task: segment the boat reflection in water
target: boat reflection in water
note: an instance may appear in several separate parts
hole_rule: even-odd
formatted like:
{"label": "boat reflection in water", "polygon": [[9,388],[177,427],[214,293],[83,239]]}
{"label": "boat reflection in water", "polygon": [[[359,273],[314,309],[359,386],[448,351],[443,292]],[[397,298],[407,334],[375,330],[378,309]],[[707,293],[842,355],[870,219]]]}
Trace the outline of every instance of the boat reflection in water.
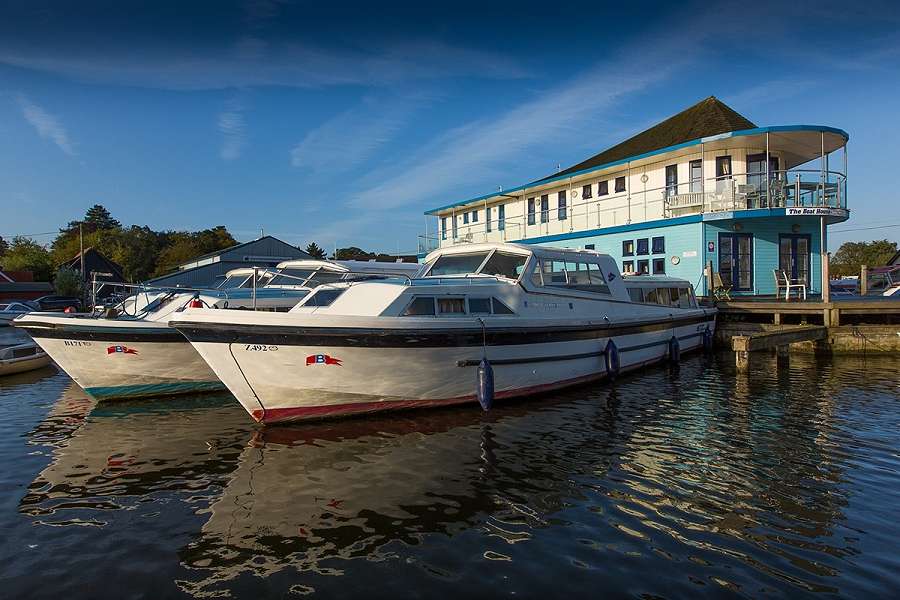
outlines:
{"label": "boat reflection in water", "polygon": [[[847,396],[879,398],[887,388],[872,362],[820,362],[814,358],[792,357],[790,370],[761,356],[752,366],[759,377],[739,378],[727,358],[691,357],[677,368],[657,369],[607,385],[575,389],[527,403],[512,403],[489,412],[449,409],[256,429],[233,399],[123,405],[97,410],[78,388],[70,388],[46,422],[28,434],[33,442],[52,446],[52,463],[38,475],[19,507],[41,525],[100,525],[65,530],[94,556],[85,575],[95,580],[116,567],[102,554],[122,536],[135,535],[135,549],[114,550],[122,561],[142,561],[143,546],[158,552],[135,582],[158,585],[160,594],[175,595],[175,587],[193,597],[280,597],[313,590],[348,598],[377,590],[379,596],[439,595],[450,582],[474,597],[491,586],[522,595],[578,596],[587,585],[603,583],[613,596],[686,596],[723,587],[737,593],[878,592],[877,576],[894,563],[890,535],[878,531],[890,504],[890,490],[859,489],[879,473],[861,463],[887,464],[885,450],[847,419]],[[867,498],[864,508],[851,503],[854,493]]]}

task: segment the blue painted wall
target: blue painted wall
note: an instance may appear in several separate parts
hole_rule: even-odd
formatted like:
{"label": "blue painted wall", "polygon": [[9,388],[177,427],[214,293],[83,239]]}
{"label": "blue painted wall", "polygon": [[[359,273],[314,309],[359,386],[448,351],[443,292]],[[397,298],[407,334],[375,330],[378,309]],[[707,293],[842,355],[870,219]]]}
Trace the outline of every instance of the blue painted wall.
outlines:
{"label": "blue painted wall", "polygon": [[[773,270],[778,268],[779,260],[779,234],[809,234],[811,239],[810,284],[809,293],[821,294],[821,267],[820,252],[821,244],[818,218],[798,217],[773,217],[762,219],[732,219],[708,221],[704,224],[707,242],[715,242],[714,253],[705,252],[705,260],[712,260],[714,269],[718,271],[718,233],[734,233],[734,225],[737,221],[741,227],[740,233],[753,234],[754,290],[748,293],[763,295],[775,294],[776,288],[773,274]],[[796,231],[791,230],[794,225],[798,226]]]}

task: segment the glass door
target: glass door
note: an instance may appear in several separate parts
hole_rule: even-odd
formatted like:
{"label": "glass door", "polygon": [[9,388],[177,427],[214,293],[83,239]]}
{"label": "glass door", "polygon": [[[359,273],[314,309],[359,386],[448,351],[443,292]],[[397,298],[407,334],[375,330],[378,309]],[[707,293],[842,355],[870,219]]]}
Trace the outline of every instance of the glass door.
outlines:
{"label": "glass door", "polygon": [[779,239],[779,269],[784,270],[791,279],[809,286],[810,264],[810,249],[811,243],[809,234],[782,234]]}
{"label": "glass door", "polygon": [[719,237],[719,273],[725,285],[731,285],[734,291],[753,291],[753,285],[752,234],[730,234],[721,233]]}

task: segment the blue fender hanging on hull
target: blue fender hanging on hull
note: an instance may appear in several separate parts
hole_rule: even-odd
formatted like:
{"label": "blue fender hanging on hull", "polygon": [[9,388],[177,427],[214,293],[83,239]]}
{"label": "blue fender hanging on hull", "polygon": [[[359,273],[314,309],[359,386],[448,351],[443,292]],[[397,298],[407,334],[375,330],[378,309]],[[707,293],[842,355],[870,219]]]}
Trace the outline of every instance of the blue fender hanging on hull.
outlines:
{"label": "blue fender hanging on hull", "polygon": [[620,362],[618,350],[613,340],[611,338],[608,342],[604,353],[606,370],[607,374],[610,379],[615,379],[619,373],[620,367]]}
{"label": "blue fender hanging on hull", "polygon": [[483,357],[477,369],[477,387],[476,392],[477,398],[483,410],[487,411],[491,409],[494,401],[494,379],[492,367],[486,357]]}
{"label": "blue fender hanging on hull", "polygon": [[678,363],[680,359],[680,346],[677,338],[674,334],[669,340],[668,349],[668,358],[671,363]]}

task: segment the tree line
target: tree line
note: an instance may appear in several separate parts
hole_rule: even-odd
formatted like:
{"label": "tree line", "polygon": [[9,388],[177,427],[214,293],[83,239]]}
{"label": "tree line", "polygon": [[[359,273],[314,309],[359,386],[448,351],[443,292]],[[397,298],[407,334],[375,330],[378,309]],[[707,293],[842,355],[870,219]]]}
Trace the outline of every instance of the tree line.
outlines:
{"label": "tree line", "polygon": [[155,231],[146,226],[124,226],[104,207],[98,204],[87,210],[84,219],[68,223],[47,247],[20,235],[8,242],[0,238],[0,265],[6,271],[31,271],[37,281],[52,281],[62,265],[72,260],[81,250],[80,227],[85,250],[91,246],[122,267],[126,282],[138,282],[173,271],[178,265],[205,254],[227,248],[238,243],[223,225],[200,231]]}

